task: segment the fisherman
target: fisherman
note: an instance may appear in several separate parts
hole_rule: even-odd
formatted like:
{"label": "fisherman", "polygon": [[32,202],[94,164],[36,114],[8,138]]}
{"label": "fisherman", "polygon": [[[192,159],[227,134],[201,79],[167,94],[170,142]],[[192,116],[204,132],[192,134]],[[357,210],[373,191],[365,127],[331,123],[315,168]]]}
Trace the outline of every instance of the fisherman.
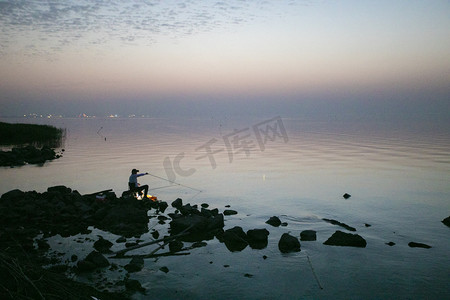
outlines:
{"label": "fisherman", "polygon": [[132,192],[136,192],[141,193],[143,189],[144,191],[144,196],[142,197],[146,198],[147,196],[148,191],[149,187],[148,185],[142,185],[142,186],[138,183],[137,178],[138,177],[146,175],[148,175],[148,173],[142,173],[138,174],[139,170],[135,169],[132,169],[128,184],[129,186],[129,190]]}

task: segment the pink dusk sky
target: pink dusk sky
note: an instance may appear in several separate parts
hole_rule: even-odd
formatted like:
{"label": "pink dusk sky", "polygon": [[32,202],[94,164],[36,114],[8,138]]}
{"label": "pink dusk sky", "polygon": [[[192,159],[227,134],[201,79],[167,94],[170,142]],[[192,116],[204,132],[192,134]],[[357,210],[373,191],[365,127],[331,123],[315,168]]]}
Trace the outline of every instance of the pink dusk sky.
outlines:
{"label": "pink dusk sky", "polygon": [[167,106],[181,114],[192,104],[209,109],[252,103],[295,115],[296,110],[314,109],[316,102],[322,109],[348,105],[375,106],[381,112],[383,105],[390,106],[420,109],[424,107],[431,113],[442,114],[442,110],[450,107],[450,1],[198,1],[181,1],[0,1],[0,116],[19,115],[30,113],[77,114],[82,112],[100,114],[141,112],[150,114]]}

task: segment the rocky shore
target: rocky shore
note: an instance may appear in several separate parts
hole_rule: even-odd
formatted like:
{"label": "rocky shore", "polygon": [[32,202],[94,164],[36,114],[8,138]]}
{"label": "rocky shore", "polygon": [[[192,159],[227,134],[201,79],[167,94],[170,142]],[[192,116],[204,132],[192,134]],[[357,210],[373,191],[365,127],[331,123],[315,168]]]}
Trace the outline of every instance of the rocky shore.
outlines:
{"label": "rocky shore", "polygon": [[[231,228],[225,229],[225,217],[235,215],[239,212],[229,209],[220,212],[218,208],[211,209],[207,203],[196,205],[184,203],[182,199],[177,199],[170,203],[148,199],[138,200],[125,191],[120,198],[110,190],[87,195],[83,195],[65,186],[50,187],[43,193],[28,191],[13,190],[2,195],[0,201],[0,270],[2,286],[0,290],[0,299],[14,299],[18,294],[33,298],[55,299],[62,297],[68,299],[93,299],[89,296],[105,296],[109,299],[124,299],[137,292],[147,293],[139,282],[130,278],[130,273],[139,272],[144,266],[144,259],[170,255],[187,255],[196,248],[206,246],[209,240],[216,239],[232,252],[241,251],[247,247],[257,250],[267,248],[271,228],[288,225],[277,216],[268,217],[267,225],[262,228],[243,228],[237,225]],[[64,238],[82,234],[89,234],[93,227],[121,237],[112,242],[100,236],[96,237],[91,250],[85,258],[72,255],[69,262],[47,255],[50,247],[47,239],[59,235]],[[338,226],[350,232],[337,231],[322,244],[331,246],[366,247],[367,243],[363,237],[355,233],[356,228],[335,220],[322,219],[332,226]],[[313,242],[317,240],[317,232],[309,229],[301,232],[298,237],[288,232],[283,233],[278,242],[278,248],[281,253],[301,252],[301,242]],[[126,273],[120,279],[111,281],[106,278],[102,284],[91,287],[66,279],[73,274],[82,274],[96,272],[104,269]],[[150,245],[157,248],[150,253],[143,255],[128,255],[131,251]],[[149,227],[149,219],[158,220],[158,224],[167,227],[163,234]],[[411,241],[410,247],[430,248],[431,246]],[[128,259],[125,265],[116,264],[117,259]],[[149,233],[153,238],[145,240],[140,238]],[[162,267],[160,272],[169,272],[168,267]],[[73,288],[82,291],[73,295]],[[396,243],[390,242],[386,245],[392,246]],[[113,246],[121,250],[112,251]],[[61,284],[52,284],[56,280]],[[52,297],[53,293],[59,297]]]}
{"label": "rocky shore", "polygon": [[40,148],[30,145],[22,147],[15,147],[8,151],[0,151],[0,166],[10,166],[8,167],[21,166],[27,164],[43,164],[47,161],[49,161],[60,158],[65,149],[62,149],[60,153],[56,153],[55,149],[45,146]]}

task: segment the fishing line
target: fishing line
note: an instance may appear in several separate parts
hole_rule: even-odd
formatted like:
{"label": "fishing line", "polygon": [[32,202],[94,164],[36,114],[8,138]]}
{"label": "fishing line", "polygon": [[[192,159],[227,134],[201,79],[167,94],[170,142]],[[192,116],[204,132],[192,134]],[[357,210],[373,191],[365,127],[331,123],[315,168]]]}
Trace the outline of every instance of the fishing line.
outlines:
{"label": "fishing line", "polygon": [[147,190],[150,191],[160,189],[174,186],[172,185],[168,185],[166,186],[158,187]]}
{"label": "fishing line", "polygon": [[317,283],[319,288],[322,289],[323,289],[323,288],[315,272],[313,267],[309,256],[307,252],[305,251],[304,251],[306,254],[307,259],[312,272],[315,279]]}
{"label": "fishing line", "polygon": [[170,182],[172,184],[173,184],[187,188],[194,190],[200,192],[198,193],[202,192],[201,190],[188,186],[172,181],[169,180],[159,176],[148,173],[147,175],[153,176],[153,177],[157,178]]}

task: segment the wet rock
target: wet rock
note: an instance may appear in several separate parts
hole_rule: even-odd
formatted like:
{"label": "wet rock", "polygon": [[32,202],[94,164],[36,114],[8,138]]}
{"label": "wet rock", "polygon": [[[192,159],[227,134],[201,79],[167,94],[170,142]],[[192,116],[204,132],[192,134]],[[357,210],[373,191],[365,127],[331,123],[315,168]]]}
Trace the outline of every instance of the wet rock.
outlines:
{"label": "wet rock", "polygon": [[107,240],[106,240],[101,236],[99,236],[99,240],[97,240],[94,244],[94,248],[101,253],[106,253],[110,252],[110,248],[112,247],[113,243]]}
{"label": "wet rock", "polygon": [[351,197],[351,195],[347,193],[346,192],[343,196],[344,199],[347,199]]}
{"label": "wet rock", "polygon": [[173,241],[169,242],[169,250],[172,252],[177,252],[181,250],[182,250],[183,246],[183,242],[175,240],[176,241]]}
{"label": "wet rock", "polygon": [[450,227],[450,216],[448,217],[443,220],[442,221],[443,225],[444,223],[445,225]]}
{"label": "wet rock", "polygon": [[316,231],[312,230],[305,230],[300,233],[300,240],[303,241],[316,241]]}
{"label": "wet rock", "polygon": [[172,202],[171,205],[173,207],[177,209],[179,209],[183,206],[182,201],[182,199],[180,198],[178,198]]}
{"label": "wet rock", "polygon": [[249,245],[252,249],[263,249],[267,247],[268,243],[268,239],[269,231],[266,229],[255,229],[251,230],[247,230],[247,241]]}
{"label": "wet rock", "polygon": [[357,234],[345,233],[340,231],[336,231],[328,240],[324,242],[325,245],[338,246],[362,247],[366,247],[367,242],[366,242],[364,238],[363,238]]}
{"label": "wet rock", "polygon": [[155,230],[151,232],[151,234],[154,239],[158,239],[160,235],[158,231]]}
{"label": "wet rock", "polygon": [[432,248],[432,247],[426,244],[414,242],[412,242],[408,243],[408,246],[411,247],[425,248],[427,249]]}
{"label": "wet rock", "polygon": [[363,224],[366,226],[364,227],[370,227],[373,226],[367,223]]}
{"label": "wet rock", "polygon": [[281,221],[280,220],[277,216],[272,216],[274,217],[270,217],[269,220],[266,221],[266,223],[275,227],[277,227],[281,225]]}
{"label": "wet rock", "polygon": [[355,228],[348,225],[344,223],[342,223],[336,220],[323,218],[322,220],[324,220],[326,222],[331,223],[331,224],[340,226],[350,231],[356,231],[356,229]]}
{"label": "wet rock", "polygon": [[126,238],[122,236],[123,237],[119,237],[116,241],[116,243],[125,243],[126,242]]}
{"label": "wet rock", "polygon": [[89,261],[83,260],[79,261],[78,261],[77,265],[78,271],[83,272],[89,272],[94,270],[98,267],[95,264]]}
{"label": "wet rock", "polygon": [[395,244],[395,243],[391,241],[392,242],[384,243],[389,246],[394,246]]}
{"label": "wet rock", "polygon": [[106,267],[110,265],[108,260],[99,252],[95,251],[90,252],[88,255],[84,260],[85,261],[93,263],[96,267]]}
{"label": "wet rock", "polygon": [[228,250],[232,252],[241,251],[246,248],[248,244],[247,240],[247,236],[241,227],[237,226],[236,227],[229,229],[224,232],[222,237],[225,244]]}
{"label": "wet rock", "polygon": [[238,214],[238,212],[234,210],[228,209],[227,209],[223,211],[223,214],[227,216],[230,215],[234,215]]}
{"label": "wet rock", "polygon": [[283,253],[297,252],[301,251],[300,247],[300,243],[298,239],[295,237],[287,233],[284,233],[281,237],[279,241],[278,246],[279,250]]}
{"label": "wet rock", "polygon": [[129,272],[137,272],[141,271],[144,266],[144,259],[140,257],[133,257],[130,262],[126,265],[123,267]]}
{"label": "wet rock", "polygon": [[164,266],[159,269],[159,270],[165,273],[168,273],[169,271],[169,269],[165,266]]}
{"label": "wet rock", "polygon": [[145,287],[144,289],[138,280],[127,279],[125,282],[125,286],[127,291],[132,292],[136,292],[145,293]]}

